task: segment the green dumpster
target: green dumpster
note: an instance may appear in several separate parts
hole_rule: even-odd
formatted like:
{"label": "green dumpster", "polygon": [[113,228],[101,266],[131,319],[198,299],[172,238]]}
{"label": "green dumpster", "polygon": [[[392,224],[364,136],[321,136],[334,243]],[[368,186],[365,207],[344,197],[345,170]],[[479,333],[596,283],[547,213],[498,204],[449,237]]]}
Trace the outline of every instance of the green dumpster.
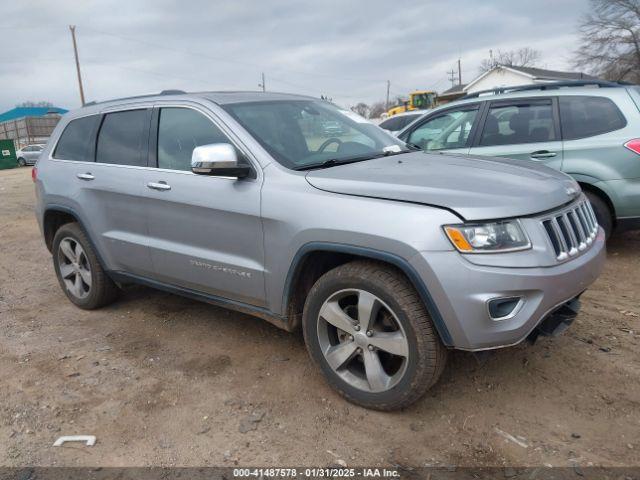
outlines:
{"label": "green dumpster", "polygon": [[13,168],[17,166],[17,160],[15,148],[13,140],[0,140],[0,169],[6,169]]}

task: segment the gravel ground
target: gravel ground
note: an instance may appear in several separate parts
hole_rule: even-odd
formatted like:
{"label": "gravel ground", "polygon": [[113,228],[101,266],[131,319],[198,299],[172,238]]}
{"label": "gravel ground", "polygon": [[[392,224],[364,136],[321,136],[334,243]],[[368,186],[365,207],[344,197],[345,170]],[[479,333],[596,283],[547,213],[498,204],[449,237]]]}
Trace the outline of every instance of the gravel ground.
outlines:
{"label": "gravel ground", "polygon": [[[197,466],[214,465],[293,466],[364,465],[568,466],[579,465],[629,466],[640,464],[640,362],[637,349],[640,343],[640,233],[629,233],[613,237],[604,274],[583,297],[583,311],[566,335],[498,351],[481,364],[470,354],[454,352],[440,382],[419,403],[404,411],[392,413],[371,412],[347,403],[330,390],[308,358],[300,334],[288,334],[258,319],[146,288],[129,288],[117,303],[103,310],[88,312],[75,308],[60,290],[33,214],[34,197],[29,168],[0,171],[0,464],[6,466],[42,465],[91,466]],[[51,447],[58,435],[89,434],[97,436],[96,446]]]}

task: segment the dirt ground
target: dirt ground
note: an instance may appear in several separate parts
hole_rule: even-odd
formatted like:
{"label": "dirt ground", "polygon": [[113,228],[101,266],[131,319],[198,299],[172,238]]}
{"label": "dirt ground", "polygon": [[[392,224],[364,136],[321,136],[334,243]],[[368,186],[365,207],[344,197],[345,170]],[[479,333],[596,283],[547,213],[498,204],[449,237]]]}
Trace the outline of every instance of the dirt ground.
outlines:
{"label": "dirt ground", "polygon": [[[610,243],[606,272],[583,297],[583,312],[565,335],[499,351],[480,365],[472,354],[454,352],[440,382],[419,403],[404,411],[392,413],[372,412],[347,403],[327,386],[308,358],[301,336],[284,332],[258,319],[142,287],[127,290],[118,302],[103,310],[88,312],[75,308],[60,290],[33,214],[34,195],[29,168],[0,171],[0,465],[131,466],[236,466],[330,466],[342,459],[348,466],[502,466],[573,465],[640,466],[640,232],[617,235]],[[51,447],[58,435],[91,434],[98,438],[95,447],[75,446]]]}

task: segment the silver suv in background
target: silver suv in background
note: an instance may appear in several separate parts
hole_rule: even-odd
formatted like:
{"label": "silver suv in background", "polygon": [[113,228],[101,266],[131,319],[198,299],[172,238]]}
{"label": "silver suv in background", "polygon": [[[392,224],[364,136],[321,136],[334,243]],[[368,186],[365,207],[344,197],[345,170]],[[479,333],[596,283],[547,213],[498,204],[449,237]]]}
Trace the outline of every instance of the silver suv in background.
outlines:
{"label": "silver suv in background", "polygon": [[598,221],[608,236],[615,227],[619,230],[640,228],[640,86],[588,80],[582,81],[558,82],[505,88],[475,93],[434,110],[399,133],[398,137],[425,150],[434,152],[445,151],[531,160],[565,172],[574,178],[585,192],[595,211]]}
{"label": "silver suv in background", "polygon": [[[605,259],[604,234],[578,184],[565,174],[531,161],[497,159],[417,152],[352,112],[313,98],[285,94],[240,92],[186,94],[173,91],[163,95],[131,98],[86,106],[62,117],[34,172],[38,220],[62,290],[80,308],[95,309],[114,301],[121,287],[135,282],[253,314],[289,331],[302,328],[308,351],[332,387],[358,405],[385,410],[403,408],[418,399],[441,375],[449,349],[476,351],[499,348],[564,330],[577,314],[580,296],[599,275]],[[327,124],[337,125],[330,138],[325,137]]]}

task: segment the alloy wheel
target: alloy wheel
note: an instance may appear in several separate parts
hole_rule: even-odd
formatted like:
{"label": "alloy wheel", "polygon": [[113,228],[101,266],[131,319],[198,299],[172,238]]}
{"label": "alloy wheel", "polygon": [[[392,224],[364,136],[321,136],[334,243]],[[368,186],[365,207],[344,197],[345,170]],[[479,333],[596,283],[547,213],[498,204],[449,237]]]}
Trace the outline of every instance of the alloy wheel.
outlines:
{"label": "alloy wheel", "polygon": [[69,293],[78,299],[82,299],[88,296],[91,290],[92,280],[91,270],[89,262],[85,252],[81,245],[74,239],[70,237],[66,237],[60,241],[58,249],[58,267],[65,286]]}
{"label": "alloy wheel", "polygon": [[320,347],[325,359],[332,370],[351,386],[367,392],[378,393],[391,389],[401,380],[406,370],[409,356],[409,346],[406,334],[397,316],[389,306],[374,294],[360,289],[349,289],[336,292],[322,304],[318,318],[318,338]]}

